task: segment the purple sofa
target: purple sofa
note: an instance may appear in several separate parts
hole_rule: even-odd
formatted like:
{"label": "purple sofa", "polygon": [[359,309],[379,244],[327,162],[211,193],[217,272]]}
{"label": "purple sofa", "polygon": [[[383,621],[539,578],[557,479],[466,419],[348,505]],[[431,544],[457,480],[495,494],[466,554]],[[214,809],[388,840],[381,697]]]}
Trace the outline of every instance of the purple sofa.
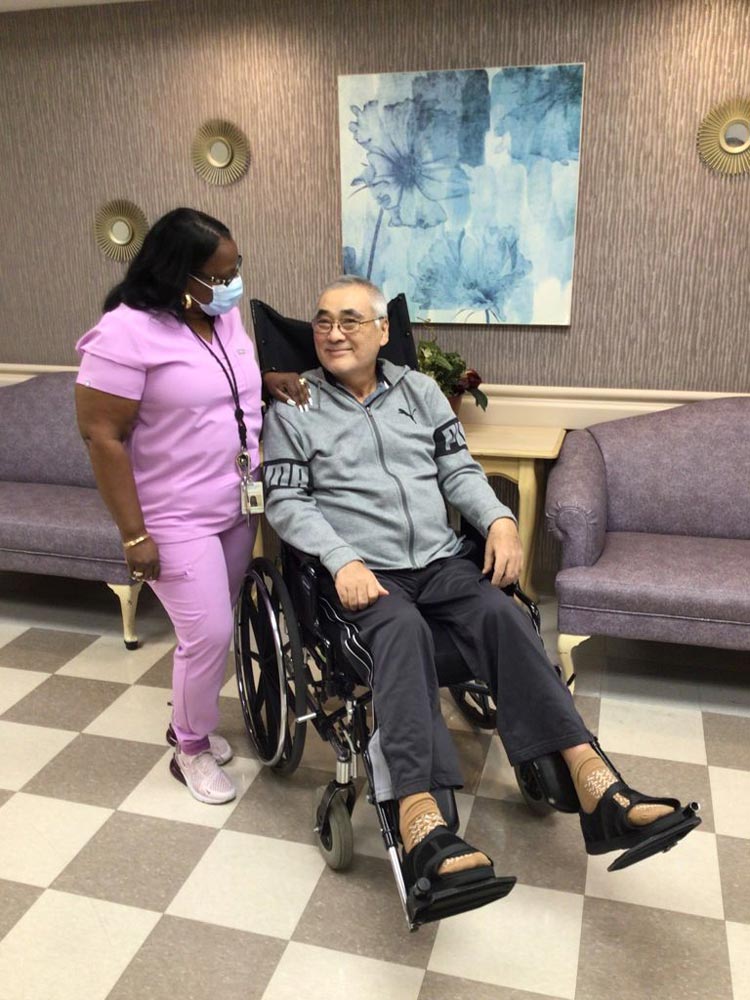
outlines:
{"label": "purple sofa", "polygon": [[77,428],[74,401],[75,372],[44,374],[0,389],[0,569],[106,582],[120,599],[126,647],[135,649],[139,643],[133,629],[139,586],[130,581],[117,530],[96,489],[88,455]]}
{"label": "purple sofa", "polygon": [[546,513],[549,528],[562,543],[562,568],[556,578],[561,663],[568,677],[572,672],[572,649],[593,634],[750,650],[750,397],[729,397],[603,423],[569,433],[548,482]]}

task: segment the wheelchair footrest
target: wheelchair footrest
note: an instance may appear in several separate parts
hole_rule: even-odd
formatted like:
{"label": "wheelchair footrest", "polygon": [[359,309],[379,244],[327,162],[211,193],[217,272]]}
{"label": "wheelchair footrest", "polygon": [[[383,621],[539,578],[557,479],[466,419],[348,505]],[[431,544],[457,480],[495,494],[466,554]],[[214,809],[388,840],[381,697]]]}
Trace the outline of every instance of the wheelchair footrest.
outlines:
{"label": "wheelchair footrest", "polygon": [[423,924],[435,921],[480,907],[507,896],[517,882],[515,876],[495,876],[482,879],[466,885],[441,888],[439,879],[433,885],[428,878],[419,878],[407,893],[406,908],[411,929],[415,929]]}

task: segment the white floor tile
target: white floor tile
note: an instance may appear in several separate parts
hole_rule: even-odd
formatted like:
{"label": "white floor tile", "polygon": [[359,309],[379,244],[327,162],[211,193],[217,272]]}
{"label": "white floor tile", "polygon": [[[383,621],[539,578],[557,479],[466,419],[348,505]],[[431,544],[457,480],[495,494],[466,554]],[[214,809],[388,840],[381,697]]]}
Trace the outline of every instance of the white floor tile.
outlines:
{"label": "white floor tile", "polygon": [[0,667],[0,714],[4,713],[50,676],[48,673],[35,671]]}
{"label": "white floor tile", "polygon": [[701,711],[699,709],[624,700],[602,696],[601,700],[598,736],[602,746],[608,753],[626,753],[654,758],[700,764],[706,764],[706,752]]}
{"label": "white floor tile", "polygon": [[171,717],[171,710],[168,704],[171,694],[167,689],[138,685],[127,689],[83,731],[88,734],[163,745],[165,741],[165,733]]}
{"label": "white floor tile", "polygon": [[586,895],[622,902],[642,905],[723,920],[724,914],[716,839],[715,835],[698,829],[691,833],[669,852],[660,854],[621,871],[608,873],[606,869],[618,853],[588,858]]}
{"label": "white floor tile", "polygon": [[601,696],[613,699],[677,708],[700,709],[701,695],[701,685],[694,676],[695,672],[678,666],[630,659],[607,658],[607,670],[602,677]]}
{"label": "white floor tile", "polygon": [[173,777],[169,769],[169,764],[173,751],[169,749],[119,807],[120,811],[135,813],[164,819],[197,824],[218,829],[223,826],[263,766],[254,759],[236,756],[223,768],[233,781],[237,790],[237,797],[230,802],[220,805],[207,805],[196,800],[182,783]]}
{"label": "white floor tile", "polygon": [[493,735],[477,791],[478,795],[494,799],[511,800],[519,801],[520,795],[514,770],[508,760],[507,755],[498,737]]}
{"label": "white floor tile", "polygon": [[158,913],[75,895],[48,890],[36,901],[0,943],[0,994],[4,1000],[104,1000],[124,970],[160,918]]}
{"label": "white floor tile", "polygon": [[506,899],[444,921],[440,924],[428,967],[430,971],[471,979],[504,987],[572,999],[575,993],[584,896],[518,884]]}
{"label": "white floor tile", "polygon": [[113,810],[51,798],[21,793],[15,795],[0,808],[0,878],[46,887],[53,881],[108,819]]}
{"label": "white floor tile", "polygon": [[750,839],[750,772],[711,766],[709,770],[712,802],[716,832],[724,835]]}
{"label": "white floor tile", "polygon": [[750,925],[731,922],[727,922],[726,927],[734,1000],[750,1000]]}
{"label": "white floor tile", "polygon": [[[349,997],[358,1000],[417,1000],[424,976],[423,970],[290,941],[263,995],[264,1000],[328,1000],[332,997]],[[304,986],[301,980],[301,970],[303,970]]]}
{"label": "white floor tile", "polygon": [[317,883],[325,863],[315,847],[226,830],[221,830],[171,904],[167,912],[173,915],[215,923],[222,926],[284,938],[290,937]]}
{"label": "white floor tile", "polygon": [[45,727],[39,727],[4,721],[0,721],[0,788],[11,790],[19,790],[43,767],[77,736],[76,732]]}
{"label": "white floor tile", "polygon": [[168,641],[149,641],[136,650],[126,650],[121,636],[106,635],[100,637],[57,671],[59,675],[131,684],[135,682],[174,645],[171,637]]}
{"label": "white floor tile", "polygon": [[237,681],[234,675],[229,678],[222,688],[219,694],[223,697],[231,697],[239,699],[239,694],[237,685]]}

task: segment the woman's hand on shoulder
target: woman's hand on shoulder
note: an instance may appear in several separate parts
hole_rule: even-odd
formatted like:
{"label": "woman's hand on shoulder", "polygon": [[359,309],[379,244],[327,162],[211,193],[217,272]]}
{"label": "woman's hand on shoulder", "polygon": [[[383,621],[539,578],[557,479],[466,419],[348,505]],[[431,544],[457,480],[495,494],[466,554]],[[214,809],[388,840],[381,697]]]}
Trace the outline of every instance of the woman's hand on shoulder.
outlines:
{"label": "woman's hand on shoulder", "polygon": [[310,399],[309,389],[306,380],[302,379],[297,372],[282,372],[268,371],[263,376],[264,384],[270,395],[281,402],[296,406],[303,411],[307,409]]}

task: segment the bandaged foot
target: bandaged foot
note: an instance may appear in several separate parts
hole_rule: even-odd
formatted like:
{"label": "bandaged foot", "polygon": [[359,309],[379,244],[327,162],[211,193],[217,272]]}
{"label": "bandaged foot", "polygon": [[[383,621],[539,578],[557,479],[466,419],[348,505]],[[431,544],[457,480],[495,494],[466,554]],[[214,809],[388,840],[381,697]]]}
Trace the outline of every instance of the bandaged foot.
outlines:
{"label": "bandaged foot", "polygon": [[[399,828],[405,851],[409,852],[434,829],[446,826],[445,821],[432,794],[425,792],[407,796],[399,801]],[[439,868],[437,874],[442,875],[454,874],[471,869],[490,865],[489,859],[480,851],[456,857],[446,859]]]}
{"label": "bandaged foot", "polygon": [[[582,810],[588,814],[593,813],[603,795],[618,779],[592,747],[581,754],[570,767],[572,779]],[[641,803],[630,808],[630,800],[620,792],[613,794],[614,801],[625,809],[629,809],[628,819],[634,826],[645,826],[675,811],[672,807],[660,804]]]}

